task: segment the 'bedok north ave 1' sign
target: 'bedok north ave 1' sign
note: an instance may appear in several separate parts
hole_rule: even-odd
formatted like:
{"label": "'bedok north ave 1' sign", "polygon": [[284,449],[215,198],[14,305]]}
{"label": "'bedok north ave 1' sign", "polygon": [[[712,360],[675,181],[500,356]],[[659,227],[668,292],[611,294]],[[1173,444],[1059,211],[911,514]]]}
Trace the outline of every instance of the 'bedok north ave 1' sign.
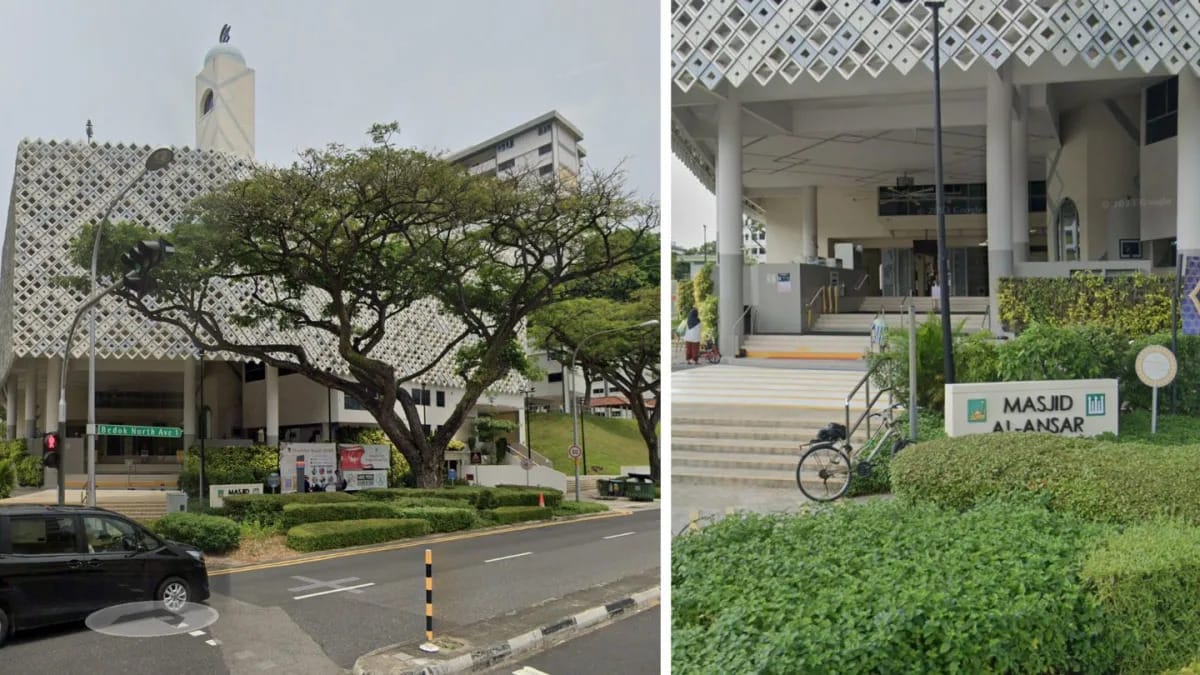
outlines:
{"label": "'bedok north ave 1' sign", "polygon": [[1114,379],[1091,380],[1031,381],[1021,382],[956,384],[945,386],[945,405],[946,433],[951,436],[1011,431],[1047,433],[1077,436],[1094,436],[1107,432],[1118,433],[1118,381]]}

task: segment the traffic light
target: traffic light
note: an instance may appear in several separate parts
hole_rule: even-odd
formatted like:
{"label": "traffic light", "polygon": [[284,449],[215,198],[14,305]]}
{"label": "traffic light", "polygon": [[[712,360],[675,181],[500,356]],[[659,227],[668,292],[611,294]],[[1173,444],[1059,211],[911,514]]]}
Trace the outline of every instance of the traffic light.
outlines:
{"label": "traffic light", "polygon": [[154,293],[157,288],[157,283],[151,274],[152,270],[164,261],[166,257],[174,253],[174,246],[162,239],[141,241],[130,251],[122,255],[122,263],[131,270],[124,276],[124,284],[126,288],[136,293],[139,298]]}
{"label": "traffic light", "polygon": [[49,433],[44,436],[43,441],[43,464],[45,467],[57,469],[60,465],[61,436],[57,433]]}

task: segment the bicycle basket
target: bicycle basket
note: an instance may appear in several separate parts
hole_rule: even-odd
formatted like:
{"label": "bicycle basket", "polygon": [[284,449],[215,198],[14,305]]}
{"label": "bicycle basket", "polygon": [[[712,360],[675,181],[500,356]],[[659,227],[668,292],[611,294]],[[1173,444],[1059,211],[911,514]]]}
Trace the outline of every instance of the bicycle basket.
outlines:
{"label": "bicycle basket", "polygon": [[844,425],[836,423],[828,423],[825,427],[818,431],[817,440],[821,442],[835,442],[841,440],[847,439],[846,428]]}

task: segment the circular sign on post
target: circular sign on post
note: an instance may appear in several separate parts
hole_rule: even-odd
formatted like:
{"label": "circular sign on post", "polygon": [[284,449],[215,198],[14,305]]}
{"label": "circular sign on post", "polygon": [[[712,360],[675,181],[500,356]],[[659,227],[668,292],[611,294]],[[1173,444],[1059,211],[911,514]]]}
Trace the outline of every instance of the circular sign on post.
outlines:
{"label": "circular sign on post", "polygon": [[1167,348],[1157,345],[1151,345],[1143,349],[1137,356],[1135,368],[1139,379],[1147,386],[1159,388],[1169,385],[1175,378],[1177,371],[1177,362],[1173,353]]}
{"label": "circular sign on post", "polygon": [[582,455],[582,450],[580,446],[576,445],[571,445],[568,450],[568,454],[571,458],[575,459],[579,459]]}

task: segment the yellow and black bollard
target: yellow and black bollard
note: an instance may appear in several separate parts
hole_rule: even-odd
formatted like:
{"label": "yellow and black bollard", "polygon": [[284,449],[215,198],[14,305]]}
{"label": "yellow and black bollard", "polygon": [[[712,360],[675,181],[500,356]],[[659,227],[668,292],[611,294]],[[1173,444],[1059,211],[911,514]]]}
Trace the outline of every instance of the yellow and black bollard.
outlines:
{"label": "yellow and black bollard", "polygon": [[426,643],[421,645],[421,650],[428,652],[437,652],[438,648],[433,641],[433,588],[432,565],[432,549],[425,549],[425,629]]}

